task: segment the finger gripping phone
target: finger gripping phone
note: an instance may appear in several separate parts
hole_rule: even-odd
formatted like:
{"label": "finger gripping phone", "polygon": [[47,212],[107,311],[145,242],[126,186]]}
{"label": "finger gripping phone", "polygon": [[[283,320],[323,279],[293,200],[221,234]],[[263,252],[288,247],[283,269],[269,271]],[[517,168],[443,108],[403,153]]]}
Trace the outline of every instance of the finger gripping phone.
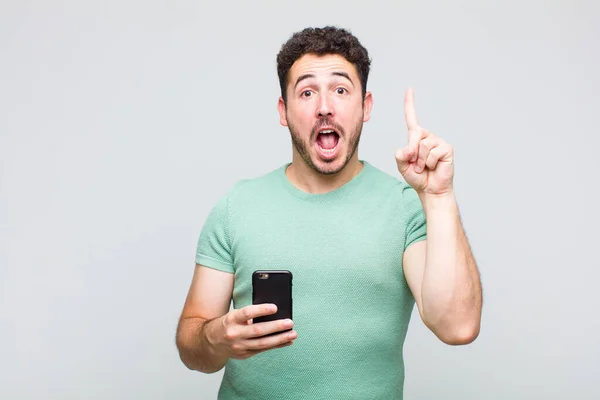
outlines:
{"label": "finger gripping phone", "polygon": [[284,319],[292,319],[292,272],[285,270],[258,270],[253,273],[252,278],[252,304],[259,304],[269,303],[277,305],[277,313],[270,315],[257,317],[253,319],[253,323],[263,322]]}

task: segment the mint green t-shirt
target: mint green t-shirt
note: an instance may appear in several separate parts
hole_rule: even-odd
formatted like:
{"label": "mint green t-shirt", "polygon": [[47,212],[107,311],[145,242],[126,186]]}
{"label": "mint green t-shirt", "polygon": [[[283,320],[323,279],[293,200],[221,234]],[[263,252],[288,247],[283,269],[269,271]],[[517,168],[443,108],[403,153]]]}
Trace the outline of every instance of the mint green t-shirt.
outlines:
{"label": "mint green t-shirt", "polygon": [[293,345],[264,352],[245,360],[228,360],[219,392],[219,399],[301,400],[318,399],[402,399],[404,380],[403,346],[415,301],[405,279],[402,267],[403,253],[410,244],[426,238],[425,216],[417,192],[404,182],[381,171],[366,161],[362,161],[364,165],[359,174],[343,186],[326,194],[309,194],[294,187],[284,174],[288,164],[257,178],[239,181],[214,207],[203,226],[198,242],[196,263],[234,274],[233,306],[239,309],[252,303],[252,272],[259,269],[288,270],[293,274],[293,320],[298,336]]}

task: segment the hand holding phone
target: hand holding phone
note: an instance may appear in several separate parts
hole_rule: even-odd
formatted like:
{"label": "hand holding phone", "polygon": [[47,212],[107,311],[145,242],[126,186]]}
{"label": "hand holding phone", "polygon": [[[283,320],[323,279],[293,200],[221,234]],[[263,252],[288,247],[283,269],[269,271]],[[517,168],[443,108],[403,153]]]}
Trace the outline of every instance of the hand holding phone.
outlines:
{"label": "hand holding phone", "polygon": [[220,318],[214,326],[218,328],[216,347],[224,350],[228,357],[236,359],[246,359],[257,354],[269,350],[289,346],[297,336],[296,331],[290,331],[294,323],[289,319],[279,319],[258,324],[249,323],[259,318],[275,315],[278,311],[277,307],[273,304],[261,304],[259,305],[251,305],[231,311]]}
{"label": "hand holding phone", "polygon": [[229,358],[240,359],[245,359],[262,352],[291,345],[298,335],[292,329],[293,325],[292,316],[292,275],[290,271],[255,271],[252,278],[253,292],[252,298],[253,304],[242,308],[231,311],[209,325],[214,339],[213,344],[217,351],[223,351]]}

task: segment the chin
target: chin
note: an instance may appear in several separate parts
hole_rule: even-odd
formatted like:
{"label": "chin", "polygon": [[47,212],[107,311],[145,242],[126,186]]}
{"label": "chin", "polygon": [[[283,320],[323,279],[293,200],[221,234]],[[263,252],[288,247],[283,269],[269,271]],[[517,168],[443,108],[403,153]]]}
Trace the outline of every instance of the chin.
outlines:
{"label": "chin", "polygon": [[311,159],[311,167],[316,171],[322,174],[327,175],[333,175],[338,173],[344,169],[348,162],[348,160],[345,161],[341,158],[333,160],[323,160],[318,157]]}

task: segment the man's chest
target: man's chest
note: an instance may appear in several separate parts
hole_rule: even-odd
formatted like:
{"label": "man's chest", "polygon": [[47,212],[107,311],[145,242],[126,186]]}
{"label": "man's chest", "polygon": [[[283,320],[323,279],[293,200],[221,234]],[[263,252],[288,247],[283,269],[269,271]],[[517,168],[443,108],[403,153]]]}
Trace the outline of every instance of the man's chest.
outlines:
{"label": "man's chest", "polygon": [[295,285],[320,293],[333,285],[342,289],[347,286],[348,290],[359,288],[385,288],[402,282],[402,258],[405,238],[403,221],[398,215],[371,207],[350,211],[339,209],[328,213],[318,209],[295,213],[288,210],[261,210],[241,216],[235,225],[241,228],[233,232],[232,239],[234,263],[237,279],[249,280],[253,271],[261,269],[283,269],[293,272]]}

